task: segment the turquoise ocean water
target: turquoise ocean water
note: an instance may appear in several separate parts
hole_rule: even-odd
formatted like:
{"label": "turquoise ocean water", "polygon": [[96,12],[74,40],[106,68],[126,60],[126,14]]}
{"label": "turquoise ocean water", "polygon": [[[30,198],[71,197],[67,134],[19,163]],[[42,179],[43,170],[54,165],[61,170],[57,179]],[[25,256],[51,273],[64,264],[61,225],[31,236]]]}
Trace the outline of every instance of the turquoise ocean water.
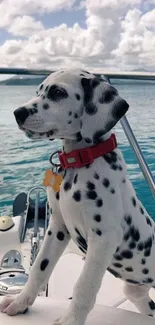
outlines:
{"label": "turquoise ocean water", "polygon": [[[38,185],[42,185],[45,170],[50,167],[49,158],[50,154],[56,149],[61,147],[61,141],[56,141],[52,142],[48,141],[33,141],[27,138],[18,128],[13,115],[13,111],[35,95],[36,86],[0,86],[0,181],[0,215],[11,214],[12,210],[12,203],[17,194],[21,191],[27,191],[32,187]],[[127,114],[128,119],[134,132],[149,166],[155,177],[155,83],[151,82],[115,81],[113,83],[120,93],[130,104],[130,108]],[[141,200],[152,217],[155,219],[155,202],[147,184],[145,181],[135,156],[122,129],[120,123],[115,127],[115,131],[118,140],[119,146],[123,153],[127,164],[128,172],[130,178],[136,190],[138,196]]]}

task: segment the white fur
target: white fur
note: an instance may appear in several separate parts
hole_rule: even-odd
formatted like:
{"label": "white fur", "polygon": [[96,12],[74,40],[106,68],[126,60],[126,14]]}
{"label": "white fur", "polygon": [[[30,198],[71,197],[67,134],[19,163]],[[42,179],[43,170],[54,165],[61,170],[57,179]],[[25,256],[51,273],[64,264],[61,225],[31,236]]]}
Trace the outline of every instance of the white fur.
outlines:
{"label": "white fur", "polygon": [[[107,268],[117,276],[125,280],[125,287],[124,291],[128,299],[132,301],[143,314],[153,315],[155,307],[148,294],[149,289],[155,284],[155,267],[154,222],[148,215],[138,198],[126,174],[126,164],[119,149],[115,149],[113,153],[97,159],[90,166],[77,169],[67,169],[60,191],[60,199],[56,198],[55,194],[51,188],[48,194],[49,205],[52,209],[52,215],[43,245],[31,270],[28,282],[22,292],[15,298],[5,298],[0,307],[2,311],[10,315],[14,315],[25,310],[28,306],[32,304],[41,288],[46,284],[58,260],[63,252],[71,237],[82,250],[87,250],[84,268],[75,286],[71,303],[67,315],[54,324],[69,325],[83,325],[89,312],[93,308],[97,293],[100,287],[102,279]],[[64,150],[68,152],[76,148],[83,148],[94,144],[96,140],[105,139],[110,136],[111,128],[119,120],[118,116],[125,113],[124,107],[125,103],[113,89],[107,82],[98,82],[98,86],[93,86],[93,80],[97,81],[93,75],[77,70],[54,73],[46,79],[39,93],[41,95],[29,102],[24,106],[28,112],[37,104],[37,112],[30,114],[21,124],[15,113],[19,126],[30,138],[64,138]],[[56,96],[54,100],[48,99],[46,86],[50,87],[55,84],[67,91],[68,97],[60,100],[55,93],[51,96]],[[113,91],[115,92],[109,101],[99,100],[103,96],[108,95]],[[80,141],[76,141],[79,131],[82,136]],[[90,114],[92,108],[97,109],[96,113]],[[42,109],[45,103],[49,105],[48,109]],[[102,130],[100,139],[95,135]],[[80,82],[82,78],[91,80],[87,85],[87,80]],[[40,269],[43,264],[46,266],[44,271]],[[80,100],[76,98],[75,94],[80,95]],[[89,138],[90,144],[84,140]],[[53,134],[48,134],[52,130]],[[45,265],[47,260],[49,265]],[[69,119],[72,123],[68,124]]]}

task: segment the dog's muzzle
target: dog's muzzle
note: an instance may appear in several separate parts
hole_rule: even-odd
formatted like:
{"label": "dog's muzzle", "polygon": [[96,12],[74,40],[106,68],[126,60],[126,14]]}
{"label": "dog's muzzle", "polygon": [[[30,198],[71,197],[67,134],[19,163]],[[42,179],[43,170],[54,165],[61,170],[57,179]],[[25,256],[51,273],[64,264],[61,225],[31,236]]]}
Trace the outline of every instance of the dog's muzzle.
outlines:
{"label": "dog's muzzle", "polygon": [[27,118],[28,118],[29,114],[28,110],[26,108],[22,107],[17,109],[14,111],[15,118],[19,126],[22,126]]}

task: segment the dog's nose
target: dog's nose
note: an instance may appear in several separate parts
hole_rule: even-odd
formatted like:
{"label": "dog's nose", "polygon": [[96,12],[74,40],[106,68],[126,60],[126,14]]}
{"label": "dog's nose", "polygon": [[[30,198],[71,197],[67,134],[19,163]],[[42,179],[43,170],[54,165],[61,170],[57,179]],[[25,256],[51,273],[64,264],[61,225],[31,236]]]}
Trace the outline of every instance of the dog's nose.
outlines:
{"label": "dog's nose", "polygon": [[24,124],[25,121],[29,115],[28,111],[25,107],[21,107],[21,108],[16,109],[14,112],[15,117],[18,124],[20,125]]}

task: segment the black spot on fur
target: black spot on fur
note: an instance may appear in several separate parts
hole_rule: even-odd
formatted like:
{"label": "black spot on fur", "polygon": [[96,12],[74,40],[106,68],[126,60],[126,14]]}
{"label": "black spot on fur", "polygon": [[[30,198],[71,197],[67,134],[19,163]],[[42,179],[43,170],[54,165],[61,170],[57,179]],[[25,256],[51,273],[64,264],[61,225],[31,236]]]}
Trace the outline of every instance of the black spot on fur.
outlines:
{"label": "black spot on fur", "polygon": [[38,104],[37,103],[33,103],[32,106],[36,108],[38,107]]}
{"label": "black spot on fur", "polygon": [[75,227],[75,230],[77,234],[81,236],[81,235],[78,229]]}
{"label": "black spot on fur", "polygon": [[124,219],[128,225],[131,225],[132,221],[132,219],[130,215],[126,215]]}
{"label": "black spot on fur", "polygon": [[64,190],[66,191],[70,190],[72,185],[70,184],[72,183],[66,182],[64,184]]}
{"label": "black spot on fur", "polygon": [[142,265],[146,264],[146,260],[144,259],[142,259],[141,262]]}
{"label": "black spot on fur", "polygon": [[77,100],[80,100],[80,95],[79,94],[75,94]]}
{"label": "black spot on fur", "polygon": [[70,112],[69,110],[68,115],[71,116],[72,114],[71,110]]}
{"label": "black spot on fur", "polygon": [[93,136],[93,140],[94,144],[95,144],[99,143],[101,139],[100,139],[103,135],[105,132],[104,130],[98,130],[100,131],[96,131]]}
{"label": "black spot on fur", "polygon": [[133,284],[139,284],[139,282],[132,279],[126,279],[126,282]]}
{"label": "black spot on fur", "polygon": [[44,259],[44,261],[43,259],[40,265],[41,272],[42,271],[44,271],[48,265],[49,264],[49,260],[48,259]]}
{"label": "black spot on fur", "polygon": [[39,90],[42,90],[43,88],[43,84],[41,84],[39,88]]}
{"label": "black spot on fur", "polygon": [[96,105],[95,105],[91,102],[90,102],[86,105],[85,110],[85,112],[89,115],[95,115],[97,113],[97,109]]}
{"label": "black spot on fur", "polygon": [[149,302],[149,306],[151,310],[155,310],[155,304],[153,300],[152,300]]}
{"label": "black spot on fur", "polygon": [[97,193],[96,192],[91,190],[92,191],[88,191],[86,192],[86,196],[88,199],[95,200],[97,197]]}
{"label": "black spot on fur", "polygon": [[32,115],[35,113],[35,108],[32,108],[28,110],[28,112],[31,116]]}
{"label": "black spot on fur", "polygon": [[118,268],[121,268],[123,265],[119,263],[113,263],[113,267],[114,266]]}
{"label": "black spot on fur", "polygon": [[122,183],[125,183],[127,181],[124,179],[123,178]]}
{"label": "black spot on fur", "polygon": [[49,230],[48,233],[49,236],[53,235],[52,234],[51,230]]}
{"label": "black spot on fur", "polygon": [[123,235],[125,236],[123,237],[124,241],[128,241],[130,237],[130,231],[129,231]]}
{"label": "black spot on fur", "polygon": [[102,199],[97,199],[96,201],[96,205],[97,207],[101,207],[103,204],[103,203]]}
{"label": "black spot on fur", "polygon": [[74,115],[74,118],[78,118],[78,114],[76,112]]}
{"label": "black spot on fur", "polygon": [[102,231],[98,229],[96,229],[96,233],[99,237],[100,236],[102,235]]}
{"label": "black spot on fur", "polygon": [[113,189],[112,188],[110,192],[113,194],[115,194],[115,190]]}
{"label": "black spot on fur", "polygon": [[144,245],[145,249],[150,249],[152,246],[152,238],[150,237],[145,241]]}
{"label": "black spot on fur", "polygon": [[142,270],[143,274],[148,274],[149,272],[150,271],[146,268],[145,268]]}
{"label": "black spot on fur", "polygon": [[116,164],[112,164],[111,167],[113,170],[117,170],[118,168]]}
{"label": "black spot on fur", "polygon": [[45,91],[48,91],[49,87],[50,86],[46,86]]}
{"label": "black spot on fur", "polygon": [[143,280],[143,283],[148,284],[149,283],[153,283],[155,281],[151,278],[145,278],[147,279]]}
{"label": "black spot on fur", "polygon": [[136,205],[136,200],[133,196],[132,198],[132,203],[135,208]]}
{"label": "black spot on fur", "polygon": [[141,214],[144,214],[144,211],[142,207],[140,207],[140,210]]}
{"label": "black spot on fur", "polygon": [[127,267],[124,269],[128,272],[133,272],[133,268],[131,267]]}
{"label": "black spot on fur", "polygon": [[117,153],[114,151],[112,151],[112,152],[108,154],[103,156],[105,159],[109,164],[116,163],[117,161],[117,157],[118,159]]}
{"label": "black spot on fur", "polygon": [[101,222],[101,215],[99,214],[95,214],[94,216],[94,220],[97,222]]}
{"label": "black spot on fur", "polygon": [[78,190],[74,192],[72,198],[73,196],[73,199],[77,202],[81,201],[81,194],[80,190]]}
{"label": "black spot on fur", "polygon": [[121,254],[124,258],[128,259],[132,259],[133,257],[133,253],[129,250],[124,250],[124,252],[123,250]]}
{"label": "black spot on fur", "polygon": [[87,137],[88,138],[84,138],[84,141],[87,143],[92,143],[92,140],[91,139]]}
{"label": "black spot on fur", "polygon": [[56,199],[59,200],[60,196],[59,192],[56,192]]}
{"label": "black spot on fur", "polygon": [[78,235],[77,239],[76,239],[79,245],[79,249],[81,247],[84,251],[85,253],[87,250],[87,245],[86,241],[82,235],[81,234],[80,232],[76,227],[75,230]]}
{"label": "black spot on fur", "polygon": [[109,187],[110,183],[110,181],[106,178],[104,178],[102,184],[103,182],[103,184],[107,189]]}
{"label": "black spot on fur", "polygon": [[141,251],[144,249],[144,245],[143,242],[140,242],[137,247],[138,250]]}
{"label": "black spot on fur", "polygon": [[73,122],[70,120],[69,119],[68,124],[71,124]]}
{"label": "black spot on fur", "polygon": [[99,85],[101,80],[98,78],[94,78],[92,81],[92,87],[95,88]]}
{"label": "black spot on fur", "polygon": [[57,238],[59,241],[63,241],[65,236],[63,232],[61,231],[60,230],[57,234]]}
{"label": "black spot on fur", "polygon": [[121,275],[117,272],[109,267],[106,269],[113,275],[117,278],[121,278]]}
{"label": "black spot on fur", "polygon": [[89,181],[87,181],[87,188],[90,190],[95,190],[95,186],[94,183],[93,183]]}
{"label": "black spot on fur", "polygon": [[148,225],[152,227],[152,224],[150,219],[147,215],[146,217],[146,221]]}
{"label": "black spot on fur", "polygon": [[48,103],[44,103],[43,106],[44,111],[45,110],[49,109],[49,104]]}
{"label": "black spot on fur", "polygon": [[114,88],[110,86],[109,89],[108,89],[104,92],[103,93],[100,99],[99,98],[99,102],[102,104],[105,103],[107,104],[113,101],[115,96],[118,94],[117,90]]}
{"label": "black spot on fur", "polygon": [[144,251],[144,256],[146,257],[150,256],[151,252],[151,249],[148,249]]}
{"label": "black spot on fur", "polygon": [[119,261],[123,260],[123,257],[120,255],[114,255],[114,258]]}
{"label": "black spot on fur", "polygon": [[133,241],[132,240],[129,244],[129,248],[131,249],[135,249],[136,247],[136,243]]}
{"label": "black spot on fur", "polygon": [[80,246],[78,246],[81,251],[85,254],[86,254],[86,251]]}
{"label": "black spot on fur", "polygon": [[137,229],[133,226],[131,226],[130,229],[130,234],[133,239],[133,240],[138,241],[139,241],[140,237],[140,234],[138,229]]}
{"label": "black spot on fur", "polygon": [[77,182],[78,178],[78,174],[76,174],[73,181],[75,185]]}
{"label": "black spot on fur", "polygon": [[82,140],[82,136],[80,132],[76,133],[76,138],[77,142],[80,142]]}
{"label": "black spot on fur", "polygon": [[98,180],[99,178],[99,176],[96,172],[94,175],[94,178]]}
{"label": "black spot on fur", "polygon": [[84,104],[86,104],[90,101],[91,101],[93,95],[92,93],[91,80],[93,79],[82,78],[81,80],[81,84],[83,88],[84,92]]}

